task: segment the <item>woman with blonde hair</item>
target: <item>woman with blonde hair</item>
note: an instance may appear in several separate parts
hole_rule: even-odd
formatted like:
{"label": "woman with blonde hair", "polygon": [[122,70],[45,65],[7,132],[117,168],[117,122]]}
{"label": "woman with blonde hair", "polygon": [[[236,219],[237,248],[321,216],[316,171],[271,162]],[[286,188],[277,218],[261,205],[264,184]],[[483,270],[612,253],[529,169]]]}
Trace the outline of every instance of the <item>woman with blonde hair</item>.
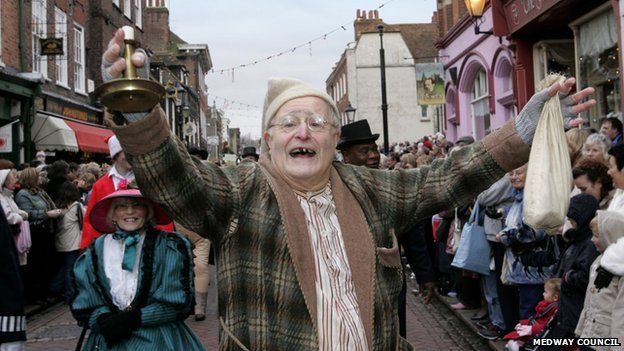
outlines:
{"label": "woman with blonde hair", "polygon": [[589,136],[589,134],[586,130],[578,128],[572,128],[565,133],[567,142],[568,150],[570,157],[571,164],[573,168],[580,159],[582,155],[583,147],[586,141]]}

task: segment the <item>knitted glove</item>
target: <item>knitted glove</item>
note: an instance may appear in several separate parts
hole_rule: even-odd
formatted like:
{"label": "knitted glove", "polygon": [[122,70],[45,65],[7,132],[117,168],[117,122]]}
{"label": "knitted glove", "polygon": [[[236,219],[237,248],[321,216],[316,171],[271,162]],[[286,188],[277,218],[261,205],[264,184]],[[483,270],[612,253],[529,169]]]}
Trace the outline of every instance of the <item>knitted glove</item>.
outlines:
{"label": "knitted glove", "polygon": [[99,324],[100,332],[103,336],[108,347],[111,348],[115,345],[131,337],[134,330],[138,329],[141,325],[141,309],[132,309],[134,310],[116,313],[106,313],[97,318],[97,323]]}
{"label": "knitted glove", "polygon": [[519,336],[527,336],[532,334],[532,326],[528,325],[522,325],[517,328],[516,329],[517,332]]}
{"label": "knitted glove", "polygon": [[[549,93],[549,89],[547,88],[533,95],[516,118],[515,123],[518,134],[527,145],[531,145],[536,130],[537,124],[545,104],[550,98]],[[560,103],[564,121],[564,125],[567,129],[571,120],[577,116],[571,111],[574,103],[571,97],[567,95],[559,94]]]}

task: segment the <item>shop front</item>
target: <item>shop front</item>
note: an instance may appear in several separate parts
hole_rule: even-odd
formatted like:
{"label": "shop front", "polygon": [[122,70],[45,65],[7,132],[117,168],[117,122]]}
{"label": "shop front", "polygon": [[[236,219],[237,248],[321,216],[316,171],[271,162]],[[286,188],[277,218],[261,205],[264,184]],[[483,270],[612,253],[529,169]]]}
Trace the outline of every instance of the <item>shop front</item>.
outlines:
{"label": "shop front", "polygon": [[17,73],[11,73],[6,70],[0,70],[0,158],[7,159],[17,164],[21,163],[28,159],[31,152],[29,143],[23,141],[29,139],[28,128],[23,127],[29,124],[33,115],[33,101],[41,89],[42,79]]}
{"label": "shop front", "polygon": [[621,56],[620,16],[619,3],[614,0],[493,0],[494,30],[496,35],[509,37],[516,60],[514,64],[514,90],[519,109],[523,107],[535,90],[535,85],[549,73],[560,73],[577,78],[577,90],[591,86],[596,88],[596,106],[583,115],[591,127],[599,129],[601,119],[607,117],[616,117],[621,119],[622,103],[621,95],[622,83],[620,75],[622,65]]}

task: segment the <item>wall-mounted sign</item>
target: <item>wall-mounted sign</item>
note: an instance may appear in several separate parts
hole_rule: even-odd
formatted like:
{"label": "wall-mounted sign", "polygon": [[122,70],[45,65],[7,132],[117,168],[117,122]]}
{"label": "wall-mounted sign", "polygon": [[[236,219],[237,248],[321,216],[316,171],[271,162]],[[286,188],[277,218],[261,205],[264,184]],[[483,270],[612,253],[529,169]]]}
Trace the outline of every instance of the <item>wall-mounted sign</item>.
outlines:
{"label": "wall-mounted sign", "polygon": [[512,0],[505,4],[505,17],[511,34],[515,32],[542,14],[556,4],[562,0]]}
{"label": "wall-mounted sign", "polygon": [[63,48],[63,38],[40,38],[40,44],[41,48],[40,55],[64,55]]}

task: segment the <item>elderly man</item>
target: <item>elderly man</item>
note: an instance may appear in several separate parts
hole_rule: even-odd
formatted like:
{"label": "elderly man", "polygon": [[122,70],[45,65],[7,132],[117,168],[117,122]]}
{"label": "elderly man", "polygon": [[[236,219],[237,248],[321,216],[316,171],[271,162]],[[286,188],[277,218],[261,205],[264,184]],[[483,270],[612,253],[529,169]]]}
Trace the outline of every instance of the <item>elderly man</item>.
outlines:
{"label": "elderly man", "polygon": [[[573,79],[539,93],[519,116],[480,142],[426,168],[400,172],[387,172],[333,162],[339,135],[339,111],[330,96],[294,79],[271,79],[269,83],[263,114],[263,146],[260,162],[243,162],[237,167],[220,168],[215,165],[205,165],[191,159],[180,141],[171,133],[163,110],[157,105],[149,113],[125,115],[126,121],[106,116],[132,163],[138,183],[146,196],[162,204],[176,220],[197,233],[206,233],[215,246],[219,295],[219,317],[222,329],[220,350],[412,350],[411,346],[398,335],[396,303],[401,286],[401,268],[398,247],[390,232],[393,227],[401,233],[420,219],[467,201],[510,170],[525,162],[541,108],[550,94],[568,93],[574,83]],[[118,30],[103,57],[104,78],[119,77],[125,64],[119,55],[124,33]],[[573,115],[596,102],[577,103],[591,93],[590,88],[562,100],[564,111]],[[136,54],[132,61],[139,65],[144,64],[144,55]]]}
{"label": "elderly man", "polygon": [[[431,218],[426,218],[417,225],[398,237],[399,244],[403,247],[406,258],[416,277],[421,295],[425,298],[425,303],[429,302],[435,291],[435,277],[424,234],[427,229],[431,230]],[[342,152],[344,163],[375,169],[379,169],[380,154],[375,141],[379,138],[379,134],[372,134],[367,120],[364,119],[342,126],[340,140],[336,148]],[[399,333],[402,337],[406,337],[406,282],[403,274],[402,279],[403,283],[398,302]]]}

